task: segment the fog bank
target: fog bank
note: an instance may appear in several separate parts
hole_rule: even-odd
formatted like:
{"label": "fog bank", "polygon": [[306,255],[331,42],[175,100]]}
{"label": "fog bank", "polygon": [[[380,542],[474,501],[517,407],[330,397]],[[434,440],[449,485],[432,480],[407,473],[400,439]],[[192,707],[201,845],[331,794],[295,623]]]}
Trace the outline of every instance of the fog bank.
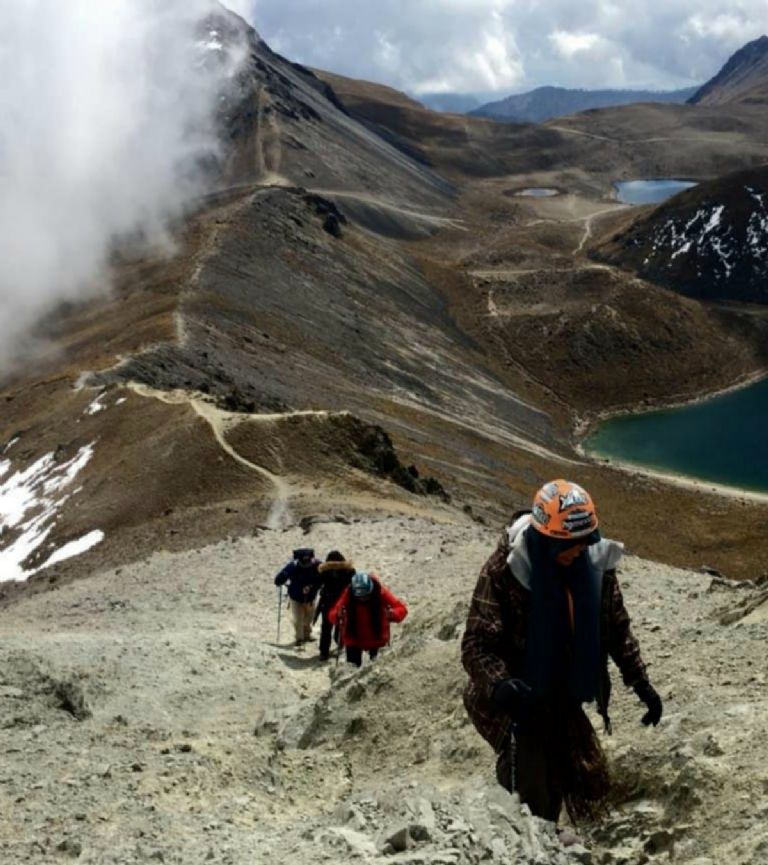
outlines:
{"label": "fog bank", "polygon": [[213,118],[223,88],[237,70],[237,52],[227,51],[209,13],[223,11],[213,0],[59,0],[4,0],[0,36],[0,373],[8,371],[29,342],[28,332],[35,321],[62,301],[85,298],[108,290],[107,261],[115,238],[139,232],[153,242],[163,242],[166,223],[203,189],[201,164],[218,151]]}

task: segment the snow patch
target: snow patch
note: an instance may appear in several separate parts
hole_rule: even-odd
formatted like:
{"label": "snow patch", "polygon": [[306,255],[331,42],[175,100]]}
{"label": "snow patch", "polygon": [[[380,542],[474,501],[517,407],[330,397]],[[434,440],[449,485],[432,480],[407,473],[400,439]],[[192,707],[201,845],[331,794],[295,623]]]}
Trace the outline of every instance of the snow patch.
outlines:
{"label": "snow patch", "polygon": [[89,415],[93,415],[97,413],[106,409],[106,405],[101,401],[105,398],[105,394],[101,394],[96,397],[86,409],[85,414]]}
{"label": "snow patch", "polygon": [[681,255],[693,254],[700,259],[716,259],[709,267],[715,266],[715,278],[730,277],[739,254],[737,239],[731,226],[724,222],[725,205],[711,205],[700,208],[683,224],[677,219],[670,219],[657,229],[652,239],[651,253],[646,261],[658,255],[662,255],[668,268],[672,268],[672,262]]}
{"label": "snow patch", "polygon": [[[8,452],[14,445],[20,441],[20,436],[14,436],[11,440],[7,442],[0,452],[0,454],[4,454]],[[0,476],[2,473],[0,470]]]}
{"label": "snow patch", "polygon": [[66,544],[53,553],[43,565],[36,570],[41,570],[61,561],[80,555],[100,543],[105,537],[104,532],[100,530],[95,530],[72,542]]}
{"label": "snow patch", "polygon": [[759,193],[755,190],[745,185],[745,189],[756,202],[757,202],[761,209],[764,209],[765,207],[763,200],[763,194]]}
{"label": "snow patch", "polygon": [[53,452],[46,454],[25,469],[10,474],[12,467],[10,460],[0,461],[0,540],[11,531],[15,537],[12,543],[0,546],[0,581],[23,581],[37,571],[25,571],[21,565],[29,555],[38,550],[52,530],[62,507],[78,490],[65,492],[93,456],[95,442],[84,446],[69,460],[58,463]]}

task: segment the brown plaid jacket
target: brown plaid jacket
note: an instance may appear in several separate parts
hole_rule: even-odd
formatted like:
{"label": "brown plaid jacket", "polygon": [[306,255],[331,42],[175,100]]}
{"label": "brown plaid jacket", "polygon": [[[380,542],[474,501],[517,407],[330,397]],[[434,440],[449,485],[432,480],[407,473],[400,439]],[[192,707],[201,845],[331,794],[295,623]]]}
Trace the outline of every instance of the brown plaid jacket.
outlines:
{"label": "brown plaid jacket", "polygon": [[[505,745],[513,718],[494,706],[491,697],[495,684],[504,679],[521,676],[527,638],[530,595],[510,571],[506,561],[510,552],[506,531],[500,544],[482,568],[471,603],[462,644],[462,662],[470,678],[464,693],[464,702],[471,719],[480,733],[498,753]],[[601,683],[597,706],[609,730],[610,724],[608,713],[611,685],[607,662],[609,655],[620,669],[625,685],[632,686],[648,677],[641,657],[639,645],[633,634],[615,570],[604,572],[602,599],[601,626],[602,657]]]}

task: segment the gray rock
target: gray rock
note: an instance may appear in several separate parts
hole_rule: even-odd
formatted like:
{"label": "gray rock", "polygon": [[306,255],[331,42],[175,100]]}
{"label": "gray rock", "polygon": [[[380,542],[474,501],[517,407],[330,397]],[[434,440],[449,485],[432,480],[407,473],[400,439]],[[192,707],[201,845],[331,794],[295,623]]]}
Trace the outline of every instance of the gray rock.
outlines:
{"label": "gray rock", "polygon": [[82,846],[80,842],[74,839],[66,838],[57,845],[56,850],[72,858],[79,858],[82,853]]}
{"label": "gray rock", "polygon": [[24,693],[21,689],[14,687],[4,686],[0,688],[0,697],[8,698],[13,699],[18,699],[23,697]]}
{"label": "gray rock", "polygon": [[344,827],[339,828],[335,827],[324,831],[320,837],[336,849],[342,849],[350,854],[367,857],[377,855],[378,851],[372,840],[365,835],[352,829]]}
{"label": "gray rock", "polygon": [[390,834],[387,838],[385,843],[389,845],[395,853],[399,853],[408,850],[412,845],[412,840],[409,831],[409,827],[401,827]]}

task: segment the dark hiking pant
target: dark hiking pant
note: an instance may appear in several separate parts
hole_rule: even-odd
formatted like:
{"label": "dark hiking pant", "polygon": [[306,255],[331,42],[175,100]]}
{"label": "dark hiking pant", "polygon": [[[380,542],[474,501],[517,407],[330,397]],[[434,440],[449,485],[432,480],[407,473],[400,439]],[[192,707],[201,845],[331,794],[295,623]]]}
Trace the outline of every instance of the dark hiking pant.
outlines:
{"label": "dark hiking pant", "polygon": [[[514,747],[510,743],[498,756],[496,767],[497,778],[500,784],[511,792],[516,792],[520,795],[521,801],[528,805],[533,815],[554,822],[558,822],[564,799],[564,795],[559,783],[553,757],[556,749],[547,748],[540,735],[529,731],[515,732]],[[514,791],[512,787],[512,768],[514,764]]]}
{"label": "dark hiking pant", "polygon": [[[363,650],[357,647],[348,646],[346,649],[346,658],[347,662],[358,667],[362,666],[362,656]],[[379,649],[371,649],[368,653],[371,660],[374,660],[378,654]]]}
{"label": "dark hiking pant", "polygon": [[[334,636],[334,627],[328,619],[326,614],[322,613],[321,630],[319,645],[319,652],[321,657],[326,658],[329,656],[332,643]],[[336,642],[338,642],[338,635],[336,635]]]}

